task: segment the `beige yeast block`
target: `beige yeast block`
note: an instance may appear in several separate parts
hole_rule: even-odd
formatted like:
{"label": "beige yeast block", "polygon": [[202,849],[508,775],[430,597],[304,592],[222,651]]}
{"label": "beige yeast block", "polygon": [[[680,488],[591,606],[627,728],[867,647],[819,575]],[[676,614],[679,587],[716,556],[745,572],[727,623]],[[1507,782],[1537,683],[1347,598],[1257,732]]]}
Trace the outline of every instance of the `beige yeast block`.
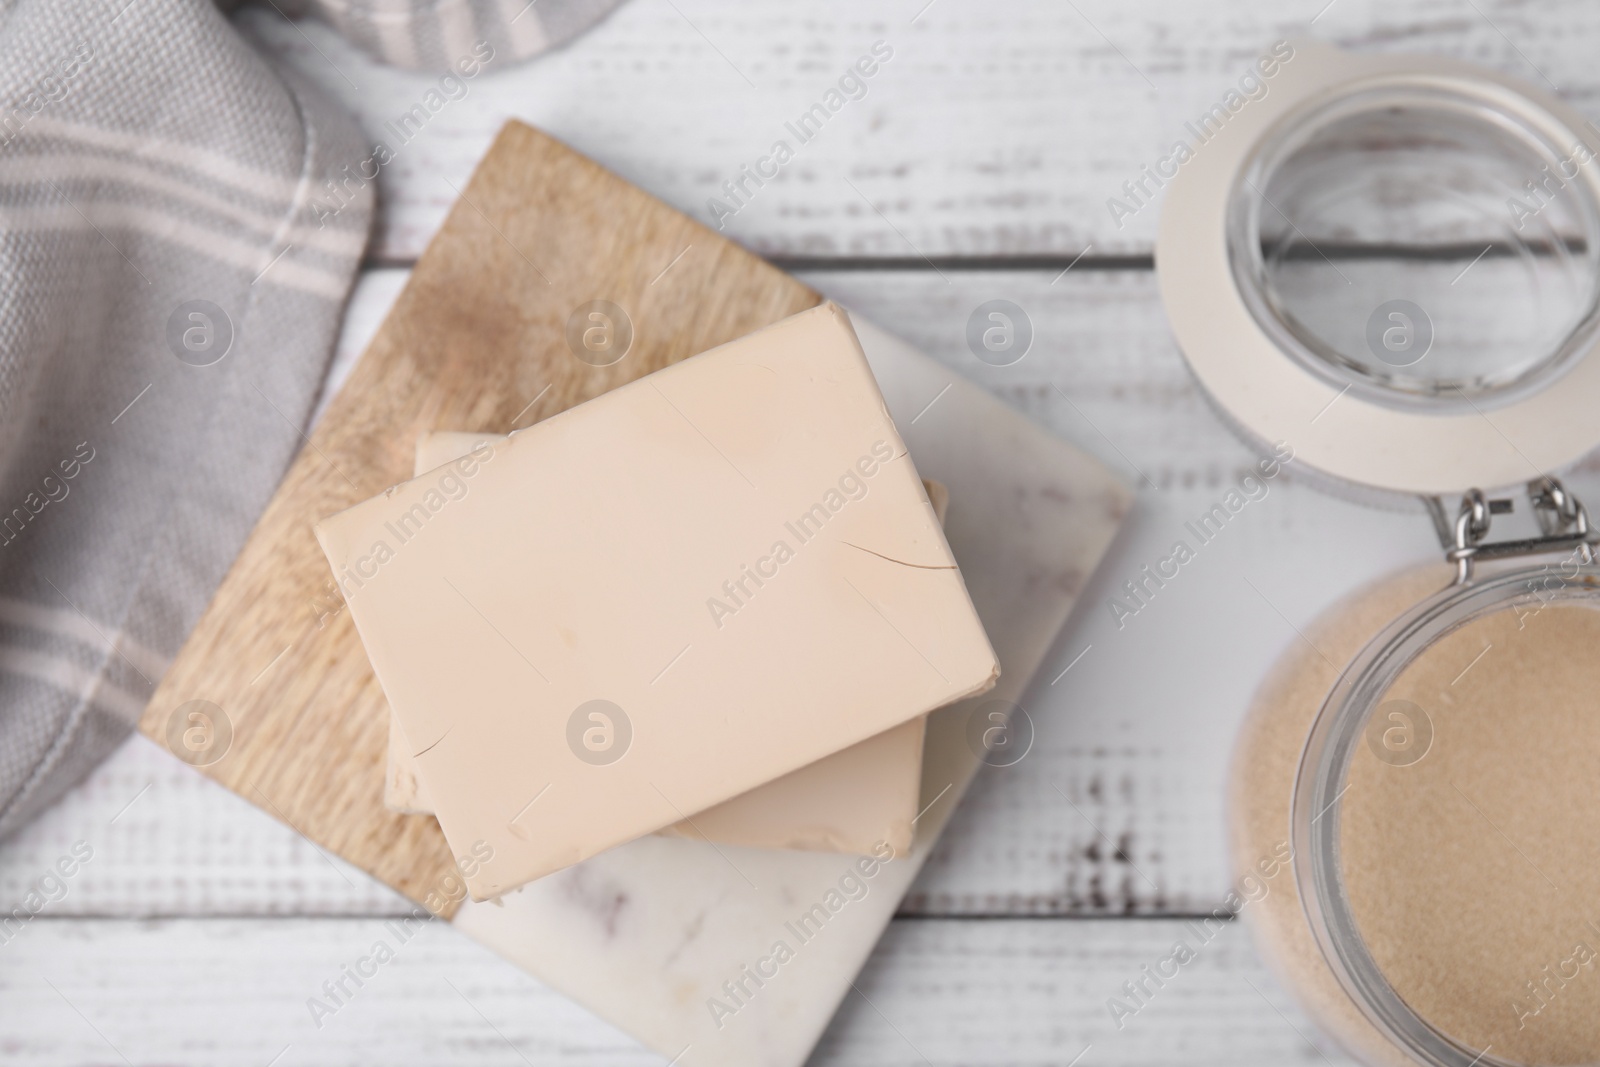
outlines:
{"label": "beige yeast block", "polygon": [[[925,720],[918,718],[662,829],[659,833],[753,847],[810,849],[866,855],[884,841],[897,850],[909,847],[917,810]],[[432,813],[432,803],[398,719],[391,713],[384,803],[392,809],[414,814]],[[419,436],[416,446],[415,474],[420,475],[469,454],[473,449],[505,442],[505,437],[454,431],[434,431]],[[923,486],[941,526],[948,508],[949,492],[942,484],[924,478]]]}
{"label": "beige yeast block", "polygon": [[481,858],[466,879],[473,898],[483,900],[683,818],[995,683],[999,667],[933,511],[844,311],[828,303],[629,384],[512,435],[507,442],[406,483],[321,522],[316,531],[384,691],[416,753],[453,853]]}

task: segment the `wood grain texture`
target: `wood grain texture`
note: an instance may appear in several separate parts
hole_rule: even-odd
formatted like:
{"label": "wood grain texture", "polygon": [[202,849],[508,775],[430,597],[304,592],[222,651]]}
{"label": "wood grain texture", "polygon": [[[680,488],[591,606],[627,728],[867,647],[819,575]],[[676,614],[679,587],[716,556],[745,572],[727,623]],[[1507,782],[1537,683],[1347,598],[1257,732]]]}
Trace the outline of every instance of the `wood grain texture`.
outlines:
{"label": "wood grain texture", "polygon": [[[312,533],[312,523],[409,478],[417,433],[442,428],[503,433],[539,420],[663,366],[750,332],[818,302],[816,293],[528,126],[508,124],[484,159],[363,358],[294,463],[214,599],[148,705],[139,728],[161,742],[176,708],[196,698],[214,702],[233,725],[233,745],[206,773],[310,839],[420,903],[434,897],[455,869],[434,819],[388,812],[381,801],[388,709]],[[598,298],[626,307],[635,335],[627,357],[604,369],[579,360],[566,347],[566,323],[574,308]]]}
{"label": "wood grain texture", "polygon": [[[0,954],[0,1043],[7,1067],[60,1067],[65,1064],[213,1065],[312,1067],[358,1064],[469,1064],[480,1067],[664,1067],[666,1061],[464,937],[429,926],[403,945],[335,1014],[315,1024],[305,1001],[383,939],[394,945],[394,932],[378,919],[283,919],[37,921]],[[1114,922],[1055,920],[900,922],[887,934],[809,1062],[816,1067],[1065,1067],[1086,1048],[1079,1067],[1282,1067],[1287,1063],[1344,1067],[1353,1063],[1315,1032],[1257,959],[1240,924],[1227,924],[1203,947],[1185,921],[1140,919]],[[1118,1027],[1106,1002],[1169,954],[1178,938],[1187,938],[1197,955]]]}
{"label": "wood grain texture", "polygon": [[[1013,0],[1002,5],[920,0],[828,0],[778,7],[697,0],[627,2],[571,47],[523,65],[494,63],[402,146],[389,126],[437,84],[437,73],[385,70],[315,21],[293,26],[266,6],[246,8],[239,22],[255,42],[353,111],[370,137],[391,144],[397,156],[378,179],[385,210],[370,255],[383,262],[414,259],[453,202],[454,193],[506,117],[533,121],[701,222],[711,222],[706,202],[785,137],[796,156],[727,223],[725,233],[767,256],[818,258],[874,257],[951,267],[953,257],[1055,257],[1059,266],[1089,248],[1091,257],[1149,255],[1160,202],[1119,219],[1106,205],[1236,84],[1252,59],[1280,38],[1312,37],[1358,50],[1424,52],[1467,58],[1557,92],[1583,110],[1600,117],[1600,71],[1592,61],[1600,8],[1586,0],[1389,0],[1307,0],[1303,3],[1161,0]],[[783,127],[811,105],[878,39],[896,54],[812,140],[802,144]]]}

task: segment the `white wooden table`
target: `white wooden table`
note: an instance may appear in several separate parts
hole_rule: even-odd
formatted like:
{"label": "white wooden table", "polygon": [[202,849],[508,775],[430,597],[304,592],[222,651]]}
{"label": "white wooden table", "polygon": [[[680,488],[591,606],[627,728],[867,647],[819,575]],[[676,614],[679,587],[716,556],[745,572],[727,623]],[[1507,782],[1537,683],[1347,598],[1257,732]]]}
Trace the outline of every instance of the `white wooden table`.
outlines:
{"label": "white wooden table", "polygon": [[[1150,267],[1158,204],[1116,224],[1104,203],[1235,82],[1253,56],[1280,37],[1312,36],[1356,48],[1438,52],[1472,59],[1554,88],[1590,115],[1600,115],[1600,7],[1584,0],[1427,0],[1169,3],[810,0],[804,4],[634,0],[567,50],[519,67],[493,65],[403,148],[381,178],[382,215],[340,345],[344,370],[356,358],[494,131],[509,116],[534,122],[678,207],[707,219],[705,202],[879,39],[895,51],[870,85],[728,223],[726,232],[905,337],[1143,485],[1134,514],[1028,701],[1038,742],[1018,766],[986,770],[859,983],[821,1045],[816,1064],[1111,1064],[1348,1062],[1293,1006],[1234,923],[1119,1030],[1105,1003],[1227,892],[1222,784],[1234,732],[1258,678],[1299,626],[1359,582],[1438,551],[1422,513],[1373,511],[1326,495],[1290,474],[1228,527],[1145,611],[1118,630],[1104,602],[1124,579],[1166,552],[1186,519],[1210,507],[1251,461],[1196,391],[1167,332]],[[658,1064],[625,1036],[446,928],[430,928],[319,1031],[305,1001],[372,942],[402,900],[137,737],[55,810],[0,849],[0,904],[7,910],[77,840],[94,856],[44,913],[0,946],[0,1061],[9,1064]],[[373,134],[419,99],[434,78],[376,67],[317,24],[291,25],[268,7],[239,16],[248,36],[352,108]],[[996,296],[1020,303],[1036,326],[1034,350],[1012,368],[987,367],[966,350],[963,327],[973,307]],[[1571,482],[1600,497],[1600,468],[1587,463]]]}

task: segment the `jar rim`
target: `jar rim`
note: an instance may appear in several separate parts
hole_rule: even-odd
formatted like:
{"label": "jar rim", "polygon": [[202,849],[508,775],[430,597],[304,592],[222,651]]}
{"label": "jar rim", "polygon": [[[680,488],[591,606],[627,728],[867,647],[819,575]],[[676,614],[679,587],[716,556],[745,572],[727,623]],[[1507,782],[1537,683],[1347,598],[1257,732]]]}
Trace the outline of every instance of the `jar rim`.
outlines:
{"label": "jar rim", "polygon": [[1375,635],[1341,674],[1318,711],[1298,764],[1291,802],[1291,835],[1295,859],[1295,877],[1302,907],[1317,945],[1338,983],[1370,1023],[1398,1047],[1430,1067],[1517,1067],[1483,1049],[1468,1048],[1417,1013],[1388,981],[1362,936],[1345,885],[1341,853],[1342,800],[1351,763],[1363,739],[1368,721],[1398,677],[1434,644],[1475,620],[1509,609],[1520,597],[1535,596],[1543,603],[1600,597],[1600,564],[1582,564],[1573,556],[1569,566],[1520,565],[1469,583],[1448,586],[1417,604]]}
{"label": "jar rim", "polygon": [[1282,116],[1255,141],[1234,177],[1226,214],[1227,259],[1238,294],[1257,325],[1287,357],[1335,389],[1347,390],[1385,407],[1443,413],[1457,413],[1507,405],[1551,386],[1593,347],[1600,324],[1600,190],[1583,180],[1563,182],[1581,226],[1581,259],[1591,277],[1574,318],[1560,340],[1515,373],[1489,376],[1471,391],[1449,380],[1432,386],[1406,385],[1404,375],[1377,375],[1362,371],[1328,344],[1300,330],[1270,280],[1262,245],[1263,208],[1285,219],[1298,234],[1299,227],[1267,193],[1274,178],[1306,147],[1341,123],[1363,116],[1393,115],[1407,109],[1444,115],[1526,153],[1530,160],[1558,168],[1564,155],[1583,145],[1582,135],[1530,97],[1510,103],[1498,86],[1480,79],[1427,77],[1398,72],[1355,80]]}
{"label": "jar rim", "polygon": [[[1356,388],[1344,389],[1287,354],[1251,311],[1230,264],[1228,226],[1236,178],[1260,141],[1291,116],[1313,113],[1321,103],[1363,88],[1402,85],[1468,92],[1490,109],[1518,116],[1557,145],[1573,139],[1589,152],[1600,152],[1600,132],[1570,106],[1534,85],[1461,61],[1432,56],[1351,53],[1301,40],[1292,47],[1293,62],[1277,62],[1270,93],[1237,110],[1217,131],[1208,126],[1205,138],[1167,181],[1156,245],[1157,276],[1164,308],[1180,349],[1208,397],[1254,440],[1293,442],[1298,462],[1332,479],[1385,493],[1456,494],[1474,486],[1515,484],[1530,470],[1560,470],[1600,444],[1600,425],[1590,416],[1600,394],[1600,340],[1559,358],[1559,382],[1518,395],[1514,389],[1501,395],[1493,422],[1470,405],[1457,412],[1375,400]],[[1573,179],[1589,187],[1576,193],[1600,202],[1600,167],[1584,165]],[[1382,305],[1368,315],[1364,330],[1380,324]],[[1514,448],[1501,429],[1518,427]]]}

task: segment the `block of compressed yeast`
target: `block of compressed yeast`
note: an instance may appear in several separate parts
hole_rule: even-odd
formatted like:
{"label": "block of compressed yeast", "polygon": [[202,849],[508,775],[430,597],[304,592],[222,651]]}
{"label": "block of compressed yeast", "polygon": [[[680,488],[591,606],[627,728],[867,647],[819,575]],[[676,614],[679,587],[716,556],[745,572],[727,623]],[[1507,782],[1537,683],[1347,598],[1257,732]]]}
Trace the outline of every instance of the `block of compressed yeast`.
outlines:
{"label": "block of compressed yeast", "polygon": [[473,899],[486,899],[676,821],[994,684],[999,668],[941,529],[844,312],[828,303],[642,378],[323,521],[316,531],[383,689],[416,755],[444,834],[457,856],[489,856],[467,881]]}
{"label": "block of compressed yeast", "polygon": [[[897,849],[909,848],[919,800],[924,720],[919,717],[660,830],[664,834],[752,847],[796,848],[866,854],[883,841]],[[384,803],[391,809],[416,814],[432,814],[432,802],[402,728],[391,710]],[[416,443],[414,472],[419,476],[469,454],[505,442],[505,437],[467,432],[438,431],[422,434]],[[948,507],[949,491],[941,484],[924,478],[923,487],[942,527]]]}

